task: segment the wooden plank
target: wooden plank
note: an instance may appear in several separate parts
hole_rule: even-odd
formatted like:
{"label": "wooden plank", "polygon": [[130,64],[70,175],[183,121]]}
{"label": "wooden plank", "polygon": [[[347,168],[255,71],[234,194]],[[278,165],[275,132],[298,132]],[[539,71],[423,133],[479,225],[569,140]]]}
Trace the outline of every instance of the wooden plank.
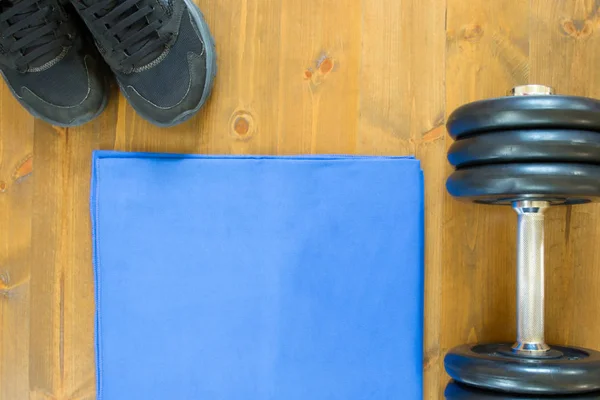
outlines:
{"label": "wooden plank", "polygon": [[[444,233],[442,263],[442,332],[441,343],[443,356],[452,347],[468,342],[511,341],[515,339],[515,269],[516,217],[510,208],[471,205],[449,198],[445,202],[442,228]],[[462,104],[481,99],[502,96],[513,86],[529,82],[529,2],[509,0],[495,1],[478,0],[474,1],[448,0],[447,19],[446,101],[447,115]],[[439,389],[439,398],[443,398],[443,389],[448,378],[445,374]],[[451,172],[450,166],[446,163],[447,174]]]}
{"label": "wooden plank", "polygon": [[355,6],[356,0],[347,0],[336,2],[281,0],[258,1],[254,0],[234,1],[205,0],[199,3],[207,18],[216,39],[219,69],[213,96],[206,110],[199,118],[199,152],[245,154],[251,153],[274,154],[309,153],[352,153],[354,149],[358,95],[356,75],[359,67],[360,45],[360,9]]}
{"label": "wooden plank", "polygon": [[[600,273],[598,267],[600,263],[600,254],[597,250],[597,245],[600,241],[600,205],[583,205],[570,207],[557,207],[549,211],[546,226],[546,241],[547,339],[550,343],[573,345],[600,349],[600,320],[596,317],[600,311]],[[597,67],[600,63],[600,1],[549,1],[533,0],[531,11],[531,74],[532,82],[550,85],[560,94],[600,98],[600,78]]]}
{"label": "wooden plank", "polygon": [[358,124],[357,114],[359,97],[358,77],[361,53],[360,0],[322,1],[282,0],[281,41],[279,52],[279,89],[277,97],[271,101],[277,101],[278,112],[276,118],[277,149],[280,154],[299,153],[326,153],[351,154],[356,151],[356,139]]}
{"label": "wooden plank", "polygon": [[117,100],[114,95],[110,105],[101,117],[83,127],[67,129],[54,128],[42,122],[36,122],[34,152],[37,162],[34,208],[32,270],[30,366],[31,400],[87,400],[95,397],[94,322],[94,298],[89,217],[89,191],[92,150],[99,148],[110,149],[114,146],[117,108]]}
{"label": "wooden plank", "polygon": [[421,160],[426,180],[426,262],[424,362],[424,398],[437,400],[440,375],[439,348],[441,299],[442,238],[441,223],[444,196],[443,185],[445,177],[445,129],[443,125],[445,100],[444,94],[445,58],[445,0],[413,0],[377,2],[362,0],[362,44],[361,67],[359,77],[360,86],[359,121],[357,152],[363,154],[416,155]]}
{"label": "wooden plank", "polygon": [[425,179],[425,259],[424,350],[423,362],[424,374],[424,399],[438,400],[439,386],[445,382],[442,378],[443,374],[442,358],[440,342],[443,331],[441,323],[442,301],[442,289],[443,285],[442,274],[444,267],[442,259],[444,240],[444,233],[442,229],[445,194],[445,165],[446,159],[444,155],[446,147],[445,138],[445,129],[443,125],[431,131],[429,136],[419,142],[416,151],[416,155],[420,160]]}
{"label": "wooden plank", "polygon": [[375,2],[362,0],[362,50],[360,80],[359,135],[358,149],[361,153],[376,154],[415,154],[415,144],[425,135],[443,124],[444,112],[445,38],[444,34],[445,0],[432,0],[422,1],[412,0]]}
{"label": "wooden plank", "polygon": [[33,179],[31,175],[33,166],[33,119],[13,97],[8,87],[3,82],[0,86],[0,400],[25,399],[28,395],[29,352],[30,274],[31,221]]}
{"label": "wooden plank", "polygon": [[204,139],[199,150],[203,152],[235,154],[256,153],[272,154],[276,152],[276,139],[277,97],[279,82],[279,54],[281,37],[276,33],[280,30],[282,0],[249,0],[235,1],[203,0],[198,2],[200,9],[204,11],[215,38],[218,58],[218,73],[211,101],[203,114],[197,117],[200,129],[196,132]]}
{"label": "wooden plank", "polygon": [[65,212],[62,222],[61,251],[63,255],[62,278],[64,292],[61,297],[62,303],[61,307],[63,318],[62,334],[63,340],[61,357],[64,370],[62,381],[62,392],[65,399],[89,400],[95,397],[95,370],[94,327],[95,305],[91,242],[91,230],[89,212],[91,154],[94,149],[112,149],[115,141],[116,103],[115,101],[101,118],[81,128],[69,130],[66,173],[69,184],[65,189],[63,204]]}
{"label": "wooden plank", "polygon": [[36,121],[34,151],[38,170],[36,176],[34,191],[34,222],[32,226],[32,239],[34,244],[32,250],[31,285],[31,305],[30,374],[31,400],[48,399],[58,393],[61,364],[59,352],[62,325],[60,269],[62,265],[60,250],[62,208],[62,192],[68,185],[63,173],[62,165],[66,152],[66,130],[56,130],[42,122]]}

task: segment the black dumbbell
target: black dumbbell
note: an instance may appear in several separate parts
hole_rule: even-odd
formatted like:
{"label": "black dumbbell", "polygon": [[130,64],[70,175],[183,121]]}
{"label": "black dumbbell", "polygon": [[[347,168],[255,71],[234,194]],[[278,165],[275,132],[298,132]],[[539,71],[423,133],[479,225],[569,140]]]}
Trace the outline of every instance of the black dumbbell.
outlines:
{"label": "black dumbbell", "polygon": [[447,189],[451,195],[462,200],[486,204],[511,205],[518,215],[517,264],[517,339],[515,343],[464,345],[450,350],[445,358],[445,369],[455,381],[475,387],[508,393],[542,395],[572,394],[600,390],[600,351],[564,346],[549,346],[544,341],[544,210],[553,205],[580,204],[600,200],[600,101],[587,98],[553,95],[551,88],[538,85],[528,85],[514,88],[511,96],[481,101],[462,106],[449,117],[447,126],[450,136],[456,140],[449,150],[448,159],[456,168],[447,181]]}
{"label": "black dumbbell", "polygon": [[519,395],[487,391],[462,385],[455,382],[450,382],[447,386],[445,390],[444,396],[446,400],[550,400],[600,400],[600,393],[596,392],[576,395],[552,396],[552,397],[536,395]]}

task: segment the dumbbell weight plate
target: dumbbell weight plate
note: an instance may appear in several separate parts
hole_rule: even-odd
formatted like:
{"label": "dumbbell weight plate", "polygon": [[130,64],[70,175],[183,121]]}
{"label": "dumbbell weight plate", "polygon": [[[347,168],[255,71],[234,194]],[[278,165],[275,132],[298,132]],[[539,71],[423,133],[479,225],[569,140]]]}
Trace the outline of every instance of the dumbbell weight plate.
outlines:
{"label": "dumbbell weight plate", "polygon": [[447,373],[456,381],[482,389],[508,392],[519,394],[556,395],[573,394],[600,391],[600,352],[586,349],[558,346],[550,346],[559,356],[552,358],[545,358],[523,357],[511,354],[511,344],[497,344],[465,345],[452,349],[446,356],[444,361]]}
{"label": "dumbbell weight plate", "polygon": [[596,131],[600,131],[600,101],[588,98],[571,96],[536,95],[534,96],[524,96],[504,97],[478,101],[464,105],[456,109],[448,118],[447,127],[450,136],[455,139],[479,132],[497,130],[534,129],[576,129]]}
{"label": "dumbbell weight plate", "polygon": [[580,204],[600,200],[600,166],[585,164],[551,163],[516,163],[512,164],[483,165],[468,168],[458,169],[451,174],[446,183],[447,190],[452,196],[469,201],[486,204],[505,204],[510,205],[515,200],[541,200],[548,201],[554,204]]}
{"label": "dumbbell weight plate", "polygon": [[[530,395],[514,395],[506,393],[487,391],[459,384],[455,382],[450,382],[445,389],[445,399],[448,400],[544,400],[544,399],[548,400],[548,396]],[[596,392],[577,395],[553,396],[550,399],[557,400],[600,400],[600,393]]]}
{"label": "dumbbell weight plate", "polygon": [[448,159],[450,164],[458,168],[475,165],[497,163],[532,162],[567,162],[600,164],[600,132],[573,130],[557,130],[519,130],[484,132],[455,141],[451,146],[448,152]]}

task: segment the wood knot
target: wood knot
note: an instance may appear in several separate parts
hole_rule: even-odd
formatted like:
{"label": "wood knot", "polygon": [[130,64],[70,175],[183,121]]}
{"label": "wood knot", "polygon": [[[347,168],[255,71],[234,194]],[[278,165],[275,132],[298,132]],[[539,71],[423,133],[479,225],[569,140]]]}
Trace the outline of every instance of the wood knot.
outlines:
{"label": "wood knot", "polygon": [[19,162],[15,168],[12,176],[14,181],[18,182],[25,178],[33,172],[33,159],[32,155],[28,155],[28,156]]}
{"label": "wood knot", "polygon": [[463,28],[463,39],[467,41],[472,42],[479,41],[483,35],[484,31],[482,27],[478,24],[471,24],[473,25],[468,25]]}
{"label": "wood knot", "polygon": [[589,37],[593,33],[594,29],[594,23],[590,20],[580,21],[576,21],[569,19],[565,19],[561,21],[561,28],[564,34],[575,39],[583,39]]}
{"label": "wood knot", "polygon": [[314,88],[322,84],[327,78],[330,73],[336,69],[336,64],[333,58],[323,53],[315,62],[315,68],[308,68],[304,70],[303,75],[304,80],[311,84],[312,87]]}
{"label": "wood knot", "polygon": [[432,367],[430,366],[437,364],[439,360],[440,356],[440,350],[439,345],[434,345],[431,349],[427,350],[424,354],[423,360],[424,370],[428,370]]}
{"label": "wood knot", "polygon": [[2,193],[6,191],[7,186],[6,182],[2,181],[0,181],[0,193]]}
{"label": "wood knot", "polygon": [[318,68],[321,73],[321,74],[325,75],[332,71],[334,67],[334,61],[329,57],[325,57],[318,61]]}
{"label": "wood knot", "polygon": [[231,131],[236,138],[240,139],[245,140],[251,137],[254,132],[254,120],[253,116],[249,112],[241,110],[234,113],[231,118]]}
{"label": "wood knot", "polygon": [[11,279],[10,278],[10,273],[7,271],[3,272],[0,272],[0,289],[8,289],[10,284]]}

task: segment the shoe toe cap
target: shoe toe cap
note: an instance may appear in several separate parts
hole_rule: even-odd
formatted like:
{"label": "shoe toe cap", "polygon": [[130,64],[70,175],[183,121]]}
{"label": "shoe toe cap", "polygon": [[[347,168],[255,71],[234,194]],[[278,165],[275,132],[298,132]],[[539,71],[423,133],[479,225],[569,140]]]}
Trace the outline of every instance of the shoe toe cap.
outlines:
{"label": "shoe toe cap", "polygon": [[[184,74],[180,74],[175,78],[167,80],[147,77],[145,85],[121,84],[122,91],[136,111],[144,118],[159,126],[171,126],[184,121],[197,112],[206,98],[207,85],[206,80],[206,58],[202,55],[198,55],[190,52],[187,57],[188,67]],[[157,69],[168,67],[167,65],[153,69],[153,73],[159,73]],[[142,87],[151,84],[151,88]]]}
{"label": "shoe toe cap", "polygon": [[[52,71],[51,76],[47,76],[44,84],[31,84],[21,86],[21,91],[17,93],[32,113],[55,125],[64,126],[77,126],[89,121],[101,113],[107,102],[107,84],[106,79],[98,70],[98,61],[91,56],[86,55],[79,61],[79,65],[74,63],[62,65],[63,70],[68,67],[69,71]],[[37,79],[44,78],[43,74]]]}
{"label": "shoe toe cap", "polygon": [[77,126],[89,121],[101,113],[107,102],[107,85],[106,78],[99,71],[99,61],[92,56],[79,54],[73,47],[67,54],[54,65],[44,71],[32,71],[22,74],[11,70],[3,71],[4,76],[14,94],[23,106],[33,115],[54,125],[63,126]]}

